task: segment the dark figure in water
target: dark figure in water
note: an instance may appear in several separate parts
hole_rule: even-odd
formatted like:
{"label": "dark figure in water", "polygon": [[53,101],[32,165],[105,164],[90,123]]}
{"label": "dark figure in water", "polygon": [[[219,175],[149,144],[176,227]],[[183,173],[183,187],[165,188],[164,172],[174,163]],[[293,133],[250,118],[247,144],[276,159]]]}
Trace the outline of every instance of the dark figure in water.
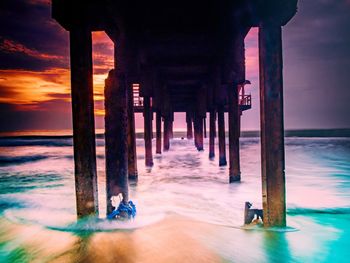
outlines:
{"label": "dark figure in water", "polygon": [[257,219],[259,219],[260,218],[263,222],[263,210],[261,209],[251,209],[252,205],[253,204],[249,202],[245,202],[245,209],[244,220],[244,224],[248,224],[252,223],[252,222],[256,214]]}

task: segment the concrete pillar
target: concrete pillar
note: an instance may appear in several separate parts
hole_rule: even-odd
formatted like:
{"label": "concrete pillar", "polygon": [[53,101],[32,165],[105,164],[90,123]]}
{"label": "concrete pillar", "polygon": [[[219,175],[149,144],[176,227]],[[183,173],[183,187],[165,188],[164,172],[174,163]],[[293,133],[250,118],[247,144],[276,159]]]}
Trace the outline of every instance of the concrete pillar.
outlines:
{"label": "concrete pillar", "polygon": [[228,118],[229,126],[229,183],[240,181],[240,164],[239,147],[239,143],[240,127],[239,123],[240,113],[238,101],[238,89],[236,85],[228,86],[228,104],[229,110],[228,108],[229,120]]}
{"label": "concrete pillar", "polygon": [[82,28],[75,28],[70,31],[70,46],[71,68],[71,92],[72,104],[73,126],[74,156],[75,174],[76,205],[78,218],[98,213],[98,199],[96,161],[95,136],[94,113],[92,67],[92,40],[90,31]]}
{"label": "concrete pillar", "polygon": [[197,149],[198,147],[198,127],[197,118],[194,113],[193,118],[193,122],[194,138],[194,144]]}
{"label": "concrete pillar", "polygon": [[260,73],[260,92],[261,148],[262,176],[262,188],[263,202],[264,226],[286,226],[285,177],[284,139],[283,101],[282,50],[281,27],[277,25],[265,23],[260,25],[259,30],[259,51]]}
{"label": "concrete pillar", "polygon": [[110,72],[105,84],[105,139],[106,161],[106,182],[107,214],[110,214],[114,209],[111,204],[110,200],[112,196],[116,196],[120,193],[122,193],[124,203],[128,202],[128,135],[127,94],[127,87],[124,73],[113,70]]}
{"label": "concrete pillar", "polygon": [[137,163],[136,142],[135,122],[134,109],[133,87],[131,82],[128,82],[128,173],[129,179],[136,179],[138,176]]}
{"label": "concrete pillar", "polygon": [[195,114],[194,119],[194,123],[195,141],[195,145],[198,151],[202,151],[204,150],[203,141],[203,118],[197,114]]}
{"label": "concrete pillar", "polygon": [[204,138],[207,138],[207,134],[206,123],[206,118],[203,118],[203,126]]}
{"label": "concrete pillar", "polygon": [[156,152],[157,154],[161,154],[161,126],[162,122],[161,119],[161,113],[162,112],[158,111],[156,113]]}
{"label": "concrete pillar", "polygon": [[144,99],[144,130],[145,150],[145,165],[149,167],[153,166],[152,145],[152,112],[150,98],[149,96],[145,96]]}
{"label": "concrete pillar", "polygon": [[193,138],[192,123],[192,114],[190,112],[186,112],[186,116],[187,130],[187,139],[191,139]]}
{"label": "concrete pillar", "polygon": [[173,139],[174,137],[173,127],[174,119],[174,114],[172,111],[171,115],[169,127],[170,130],[168,131],[170,132],[169,135],[170,139]]}
{"label": "concrete pillar", "polygon": [[209,122],[210,120],[209,143],[209,158],[211,159],[215,157],[215,134],[216,126],[215,128],[216,120],[216,114],[215,110],[211,110],[210,113],[210,117]]}
{"label": "concrete pillar", "polygon": [[223,106],[219,106],[218,109],[218,127],[219,145],[219,166],[223,166],[227,165],[226,156],[225,134],[225,127],[224,112],[224,108]]}
{"label": "concrete pillar", "polygon": [[164,139],[163,145],[163,149],[164,151],[168,151],[170,148],[170,121],[168,116],[164,117],[164,128],[163,141]]}

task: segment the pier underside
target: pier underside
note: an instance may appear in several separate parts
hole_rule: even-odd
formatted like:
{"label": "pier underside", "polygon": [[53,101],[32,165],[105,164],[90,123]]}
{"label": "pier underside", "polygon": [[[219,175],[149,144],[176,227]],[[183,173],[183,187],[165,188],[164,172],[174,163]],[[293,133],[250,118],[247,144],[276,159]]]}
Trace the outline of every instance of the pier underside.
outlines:
{"label": "pier underside", "polygon": [[[106,144],[107,208],[111,211],[110,198],[123,192],[124,202],[128,202],[128,178],[137,178],[134,113],[142,112],[144,117],[145,161],[147,166],[153,166],[152,131],[153,113],[156,113],[156,153],[160,155],[163,135],[163,150],[169,150],[173,131],[174,112],[186,112],[187,138],[193,140],[199,152],[203,150],[203,138],[206,134],[205,119],[209,112],[209,158],[215,158],[214,137],[219,136],[219,165],[226,165],[225,128],[224,112],[228,112],[229,146],[229,182],[239,182],[241,178],[239,159],[240,120],[243,111],[251,109],[252,104],[250,95],[245,94],[244,86],[249,83],[245,76],[245,55],[244,40],[251,27],[259,27],[259,37],[262,163],[264,226],[285,226],[284,140],[283,117],[282,46],[281,28],[295,15],[297,0],[224,0],[207,2],[199,1],[147,1],[77,0],[52,0],[52,16],[70,33],[72,86],[72,99],[74,127],[74,147],[77,187],[77,209],[79,217],[97,212],[96,175],[96,157],[94,139],[91,31],[105,31],[115,44],[115,67],[109,74],[105,88],[106,122]],[[84,194],[84,188],[90,188]]]}

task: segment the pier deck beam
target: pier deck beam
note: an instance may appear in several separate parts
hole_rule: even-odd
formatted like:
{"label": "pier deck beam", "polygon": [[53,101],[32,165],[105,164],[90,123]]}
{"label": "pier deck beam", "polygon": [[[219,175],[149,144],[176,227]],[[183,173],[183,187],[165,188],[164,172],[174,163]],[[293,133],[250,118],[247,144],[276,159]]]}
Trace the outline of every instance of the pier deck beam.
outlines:
{"label": "pier deck beam", "polygon": [[161,113],[162,112],[158,111],[156,113],[156,152],[157,154],[161,154],[161,126],[162,122],[161,117]]}
{"label": "pier deck beam", "polygon": [[133,88],[132,84],[129,80],[128,83],[128,88],[127,86],[128,92],[128,175],[130,179],[135,179],[138,177],[137,162],[136,141],[135,122],[134,107]]}
{"label": "pier deck beam", "polygon": [[71,68],[71,89],[72,103],[73,125],[74,156],[75,172],[76,207],[78,218],[98,213],[98,196],[97,183],[96,160],[95,135],[94,114],[92,67],[92,36],[89,30],[81,28],[75,28],[70,31],[70,46]]}
{"label": "pier deck beam", "polygon": [[209,118],[210,123],[209,128],[210,128],[209,133],[209,158],[212,159],[215,157],[215,142],[216,118],[216,114],[215,110],[211,110],[210,113],[210,118]]}
{"label": "pier deck beam", "polygon": [[127,89],[126,85],[125,74],[117,69],[110,71],[109,75],[106,81],[105,90],[105,140],[106,144],[105,148],[106,152],[106,187],[107,209],[107,214],[110,214],[114,209],[110,200],[112,196],[116,196],[121,192],[123,195],[123,202],[128,203],[128,134]]}
{"label": "pier deck beam", "polygon": [[228,96],[229,104],[228,102],[229,110],[228,109],[229,117],[229,121],[228,119],[229,125],[229,183],[240,181],[241,177],[240,167],[239,144],[240,127],[239,122],[240,115],[238,101],[238,89],[236,85],[232,87],[228,87]]}
{"label": "pier deck beam", "polygon": [[263,210],[264,216],[264,226],[278,226],[282,227],[286,226],[285,177],[284,142],[283,100],[282,54],[281,26],[270,23],[260,23],[259,30],[259,49],[260,71],[260,102],[261,108],[260,112],[261,128],[261,146],[262,178]]}
{"label": "pier deck beam", "polygon": [[227,165],[226,154],[225,134],[225,127],[224,110],[223,106],[219,106],[218,109],[218,128],[219,146],[219,166],[223,166]]}
{"label": "pier deck beam", "polygon": [[145,96],[144,99],[144,130],[145,150],[145,165],[149,167],[153,166],[152,145],[152,112],[150,98],[149,96]]}

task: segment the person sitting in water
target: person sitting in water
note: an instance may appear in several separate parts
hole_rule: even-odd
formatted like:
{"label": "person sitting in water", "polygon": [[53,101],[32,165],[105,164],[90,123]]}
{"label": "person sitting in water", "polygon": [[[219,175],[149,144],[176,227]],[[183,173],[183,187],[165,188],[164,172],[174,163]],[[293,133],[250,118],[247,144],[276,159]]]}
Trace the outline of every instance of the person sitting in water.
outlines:
{"label": "person sitting in water", "polygon": [[[136,215],[136,207],[131,200],[126,204],[123,201],[123,194],[119,192],[118,196],[112,196],[110,200],[113,207],[115,207],[115,210],[107,216],[107,219],[123,219],[121,220],[134,218]],[[118,203],[119,200],[119,205]]]}

